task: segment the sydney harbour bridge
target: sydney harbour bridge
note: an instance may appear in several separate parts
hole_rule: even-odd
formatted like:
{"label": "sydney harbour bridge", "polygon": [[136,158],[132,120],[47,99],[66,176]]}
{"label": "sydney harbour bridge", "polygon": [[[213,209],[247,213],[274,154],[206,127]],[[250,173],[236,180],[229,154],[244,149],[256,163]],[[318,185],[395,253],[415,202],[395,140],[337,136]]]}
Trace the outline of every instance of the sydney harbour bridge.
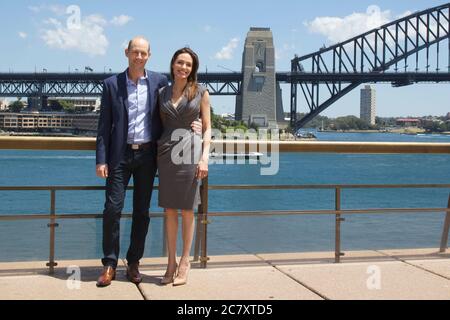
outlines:
{"label": "sydney harbour bridge", "polygon": [[[267,92],[276,97],[276,87],[281,83],[290,84],[290,98],[291,127],[299,129],[346,94],[364,83],[390,83],[394,87],[410,85],[417,83],[429,83],[450,82],[450,3],[414,13],[342,42],[303,56],[296,56],[292,59],[290,72],[277,72],[271,69],[270,59],[274,60],[273,47],[268,43],[258,40],[252,44],[246,43],[244,58],[247,62],[245,51],[250,51],[252,56],[250,69],[244,62],[242,72],[229,72],[199,73],[199,81],[208,87],[211,95],[236,95],[236,117],[240,120],[244,120],[245,98],[246,92],[262,90],[262,85],[271,84],[274,89]],[[112,74],[87,72],[83,73],[0,73],[0,97],[39,97],[43,99],[50,97],[100,96],[102,91],[102,81]],[[271,30],[267,28],[251,28],[256,35]],[[303,118],[297,120],[297,115],[300,111],[306,114]],[[271,71],[276,85],[268,81]],[[278,108],[275,102],[270,108]],[[242,108],[238,112],[239,102]],[[251,73],[247,78],[246,73]]]}

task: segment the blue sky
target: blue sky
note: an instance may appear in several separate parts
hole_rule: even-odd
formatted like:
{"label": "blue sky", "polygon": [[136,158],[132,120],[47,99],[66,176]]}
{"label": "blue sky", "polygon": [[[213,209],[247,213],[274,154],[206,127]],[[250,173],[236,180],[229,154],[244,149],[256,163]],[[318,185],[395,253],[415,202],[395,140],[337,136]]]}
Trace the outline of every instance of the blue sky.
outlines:
{"label": "blue sky", "polygon": [[[143,35],[150,39],[152,50],[152,57],[148,64],[149,68],[156,71],[167,72],[170,58],[173,52],[180,47],[188,45],[199,54],[201,61],[201,71],[224,71],[228,69],[240,71],[243,46],[249,27],[270,27],[273,33],[277,57],[276,63],[277,71],[288,71],[294,54],[302,55],[316,51],[324,44],[329,44],[363,32],[368,20],[374,17],[371,12],[376,9],[379,13],[373,23],[390,21],[406,13],[424,9],[446,3],[442,1],[422,0],[369,1],[363,0],[318,0],[311,2],[293,0],[225,1],[200,0],[192,1],[164,1],[132,2],[105,0],[75,1],[1,1],[0,38],[3,44],[0,54],[0,72],[25,72],[46,69],[50,72],[83,70],[86,65],[98,72],[111,69],[118,72],[126,68],[126,60],[123,53],[124,44],[135,35]],[[427,85],[420,84],[403,88],[393,88],[387,84],[375,85],[377,92],[377,110],[379,116],[402,116],[443,115],[450,111],[450,89],[448,84]],[[346,96],[322,114],[332,117],[351,114],[359,115],[359,88]],[[217,112],[234,112],[234,98],[212,97],[213,106]],[[283,101],[285,110],[289,110],[289,86],[283,86]],[[80,12],[80,28],[75,31],[70,25],[76,23],[78,8]],[[338,18],[339,25],[332,25],[325,17]],[[306,111],[305,106],[299,106],[301,111]]]}

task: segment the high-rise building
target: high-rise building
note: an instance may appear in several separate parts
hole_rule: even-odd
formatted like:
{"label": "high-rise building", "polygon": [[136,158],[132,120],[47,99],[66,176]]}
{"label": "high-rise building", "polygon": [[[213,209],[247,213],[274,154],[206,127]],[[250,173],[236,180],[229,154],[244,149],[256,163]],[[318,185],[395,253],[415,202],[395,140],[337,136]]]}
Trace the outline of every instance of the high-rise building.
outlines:
{"label": "high-rise building", "polygon": [[8,107],[8,101],[6,99],[2,99],[1,101],[0,99],[0,111],[3,111],[7,109]]}
{"label": "high-rise building", "polygon": [[369,85],[367,85],[361,89],[360,108],[360,119],[361,119],[372,125],[375,125],[376,111],[376,90]]}

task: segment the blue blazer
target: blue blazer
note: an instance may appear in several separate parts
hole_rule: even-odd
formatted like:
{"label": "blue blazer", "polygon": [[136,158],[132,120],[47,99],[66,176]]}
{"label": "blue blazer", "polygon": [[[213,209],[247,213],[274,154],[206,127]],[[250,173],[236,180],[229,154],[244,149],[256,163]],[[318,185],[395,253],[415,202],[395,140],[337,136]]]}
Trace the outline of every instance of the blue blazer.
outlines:
{"label": "blue blazer", "polygon": [[[103,88],[96,144],[96,164],[107,164],[110,169],[114,169],[123,159],[126,150],[128,129],[128,114],[126,102],[128,98],[126,79],[126,75],[126,71],[106,79],[103,83]],[[148,88],[148,96],[150,107],[150,111],[149,122],[151,134],[151,141],[156,142],[160,137],[162,130],[158,101],[158,90],[168,84],[166,76],[146,70],[147,74]]]}

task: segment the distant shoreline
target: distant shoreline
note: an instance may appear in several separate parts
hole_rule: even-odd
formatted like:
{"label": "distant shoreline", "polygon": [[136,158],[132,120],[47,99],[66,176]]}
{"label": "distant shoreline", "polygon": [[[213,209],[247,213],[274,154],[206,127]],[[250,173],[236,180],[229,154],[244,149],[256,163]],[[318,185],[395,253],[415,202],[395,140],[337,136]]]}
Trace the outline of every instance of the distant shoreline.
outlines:
{"label": "distant shoreline", "polygon": [[424,130],[420,129],[416,129],[406,128],[404,129],[382,130],[324,130],[320,131],[320,130],[317,132],[336,133],[385,133],[404,134],[411,135],[424,134],[431,135],[435,134],[446,135],[450,135],[450,132],[428,132]]}
{"label": "distant shoreline", "polygon": [[[420,134],[431,135],[450,135],[450,132],[427,132],[424,130],[416,128],[406,128],[404,129],[380,130],[317,130],[318,133],[338,133],[336,134],[345,133],[390,133],[395,134],[416,135]],[[54,132],[43,133],[33,132],[0,132],[0,136],[36,136],[59,137],[95,137],[96,135],[91,133],[77,134],[72,133]],[[315,138],[296,138],[299,140],[318,140]]]}

